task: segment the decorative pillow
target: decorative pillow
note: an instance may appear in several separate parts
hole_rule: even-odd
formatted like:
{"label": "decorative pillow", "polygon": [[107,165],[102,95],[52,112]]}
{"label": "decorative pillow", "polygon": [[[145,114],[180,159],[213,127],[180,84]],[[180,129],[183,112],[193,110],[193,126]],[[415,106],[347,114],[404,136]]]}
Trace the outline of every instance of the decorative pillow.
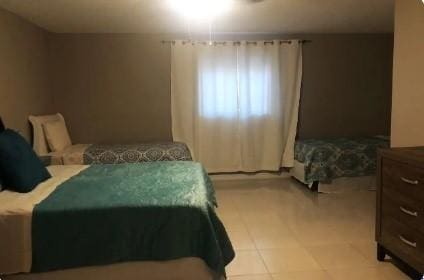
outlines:
{"label": "decorative pillow", "polygon": [[51,176],[46,168],[23,137],[17,133],[7,128],[4,132],[0,133],[0,164],[1,176],[3,187],[19,192],[24,193],[32,191],[37,185],[51,177]]}
{"label": "decorative pillow", "polygon": [[49,150],[46,138],[45,137],[43,128],[43,124],[50,121],[61,121],[65,123],[63,116],[59,113],[53,115],[33,116],[34,115],[29,116],[29,121],[31,122],[33,130],[33,148],[36,153],[41,156],[49,153]]}
{"label": "decorative pillow", "polygon": [[3,122],[0,116],[0,133],[4,131],[5,129],[5,127]]}
{"label": "decorative pillow", "polygon": [[58,152],[62,151],[68,147],[72,145],[68,131],[64,122],[60,121],[51,121],[43,124],[43,127],[44,131],[49,147],[52,152]]}

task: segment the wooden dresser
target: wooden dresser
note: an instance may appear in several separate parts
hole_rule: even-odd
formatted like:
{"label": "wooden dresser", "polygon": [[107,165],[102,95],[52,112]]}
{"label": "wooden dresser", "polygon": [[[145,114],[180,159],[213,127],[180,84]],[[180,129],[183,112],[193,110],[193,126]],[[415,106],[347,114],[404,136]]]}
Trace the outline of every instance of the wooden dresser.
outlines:
{"label": "wooden dresser", "polygon": [[420,274],[424,273],[424,147],[415,147],[413,148],[403,148],[385,149],[379,150],[378,160],[377,183],[377,201],[376,224],[377,257],[381,262],[387,254],[397,258],[415,270],[415,274]]}

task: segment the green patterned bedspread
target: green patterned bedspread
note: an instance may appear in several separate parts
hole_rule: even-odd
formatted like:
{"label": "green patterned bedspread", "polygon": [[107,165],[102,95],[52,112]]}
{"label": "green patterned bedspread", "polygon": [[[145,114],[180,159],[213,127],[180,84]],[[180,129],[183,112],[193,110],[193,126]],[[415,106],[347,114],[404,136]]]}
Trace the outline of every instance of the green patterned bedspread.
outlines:
{"label": "green patterned bedspread", "polygon": [[219,275],[225,275],[224,267],[234,258],[234,251],[223,225],[215,214],[214,208],[216,204],[213,188],[209,178],[200,164],[192,162],[154,162],[150,163],[110,165],[94,165],[60,185],[52,194],[34,208],[32,227],[33,258],[32,272],[41,272],[53,270],[131,261],[164,261],[187,257],[200,257],[214,271]]}
{"label": "green patterned bedspread", "polygon": [[369,137],[365,138],[358,138],[354,139],[348,138],[344,138],[320,140],[316,139],[300,140],[295,143],[295,159],[305,165],[305,179],[306,183],[311,183],[315,181],[329,181],[336,178],[343,177],[365,176],[375,174],[376,170],[376,157],[378,148],[389,147],[389,141],[380,137]]}

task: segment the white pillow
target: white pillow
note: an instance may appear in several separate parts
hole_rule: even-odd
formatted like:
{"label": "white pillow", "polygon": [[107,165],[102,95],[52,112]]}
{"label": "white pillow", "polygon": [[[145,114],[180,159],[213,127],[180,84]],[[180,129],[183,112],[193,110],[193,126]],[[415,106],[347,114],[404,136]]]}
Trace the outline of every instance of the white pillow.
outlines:
{"label": "white pillow", "polygon": [[33,129],[33,148],[36,153],[40,156],[46,155],[49,153],[49,149],[47,141],[45,137],[43,126],[43,122],[44,123],[51,121],[61,121],[65,123],[63,116],[58,113],[53,115],[35,116],[29,116],[29,121],[31,122]]}
{"label": "white pillow", "polygon": [[64,122],[60,121],[51,121],[49,122],[43,123],[43,127],[46,139],[49,147],[52,152],[59,152],[64,150],[68,147],[72,145],[72,143],[70,139],[68,131]]}

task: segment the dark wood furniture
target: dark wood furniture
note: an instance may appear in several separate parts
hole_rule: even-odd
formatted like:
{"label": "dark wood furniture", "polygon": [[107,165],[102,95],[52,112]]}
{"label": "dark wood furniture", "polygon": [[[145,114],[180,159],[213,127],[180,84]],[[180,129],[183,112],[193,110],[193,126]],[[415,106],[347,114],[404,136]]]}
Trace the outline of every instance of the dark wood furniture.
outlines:
{"label": "dark wood furniture", "polygon": [[378,151],[377,191],[376,234],[377,248],[377,257],[382,262],[387,254],[407,265],[412,269],[409,274],[414,278],[421,279],[424,269],[424,147],[416,147],[412,148],[404,148],[382,149]]}

